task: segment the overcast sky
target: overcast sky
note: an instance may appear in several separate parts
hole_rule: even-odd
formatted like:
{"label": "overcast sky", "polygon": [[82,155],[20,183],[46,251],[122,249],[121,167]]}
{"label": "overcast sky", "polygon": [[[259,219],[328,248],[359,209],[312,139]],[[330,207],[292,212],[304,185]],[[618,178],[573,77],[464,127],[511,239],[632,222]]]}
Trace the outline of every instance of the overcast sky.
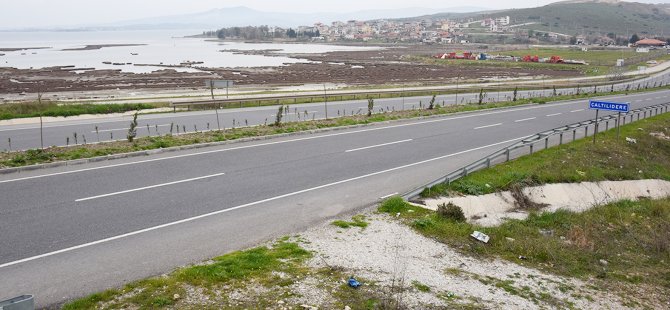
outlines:
{"label": "overcast sky", "polygon": [[[328,11],[347,12],[371,9],[394,9],[411,7],[442,8],[469,6],[497,9],[531,7],[544,5],[556,1],[546,0],[481,0],[475,1],[397,0],[347,0],[325,1],[271,0],[228,0],[224,1],[208,0],[2,0],[0,4],[0,28],[38,27],[58,25],[77,25],[96,24],[148,17],[200,12],[216,8],[239,6],[244,6],[263,11],[321,12]],[[640,0],[636,2],[659,3],[670,3],[670,0],[659,0],[651,1]]]}

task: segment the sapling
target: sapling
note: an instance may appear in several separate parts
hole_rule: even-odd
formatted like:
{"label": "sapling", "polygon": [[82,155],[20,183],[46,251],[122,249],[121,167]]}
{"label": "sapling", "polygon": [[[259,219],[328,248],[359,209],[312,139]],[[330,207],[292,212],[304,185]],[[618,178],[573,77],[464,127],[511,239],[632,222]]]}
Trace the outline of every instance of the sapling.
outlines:
{"label": "sapling", "polygon": [[[12,150],[12,145],[11,138],[8,138],[8,142],[10,153]],[[69,141],[69,136],[68,139]]]}
{"label": "sapling", "polygon": [[370,117],[372,115],[374,107],[374,99],[368,99],[368,111],[367,116]]}
{"label": "sapling", "polygon": [[159,134],[158,126],[156,123],[155,127],[155,131],[158,136]]}
{"label": "sapling", "polygon": [[516,102],[517,100],[518,91],[518,87],[515,87],[514,91],[513,92],[513,101]]}
{"label": "sapling", "polygon": [[82,135],[83,143],[85,146],[87,143],[85,135]]}
{"label": "sapling", "polygon": [[186,130],[186,126],[184,125],[182,125],[182,130],[183,128],[182,132],[184,133],[188,132]]}
{"label": "sapling", "polygon": [[[68,137],[66,137],[66,146],[69,146],[70,140],[70,138]],[[10,141],[10,151],[11,149],[11,139]]]}
{"label": "sapling", "polygon": [[479,105],[483,104],[483,101],[485,97],[485,94],[483,90],[484,89],[480,89],[480,91],[478,99],[478,103]]}
{"label": "sapling", "polygon": [[279,106],[276,116],[275,122],[274,125],[278,127],[282,125],[281,124],[283,116],[285,109],[286,108],[282,105],[283,106]]}
{"label": "sapling", "polygon": [[136,111],[133,117],[133,120],[131,121],[127,136],[127,141],[132,143],[133,141],[137,135],[137,130],[138,122],[137,120],[138,114]]}
{"label": "sapling", "polygon": [[79,144],[78,143],[78,136],[76,132],[73,133],[74,141],[75,145]]}
{"label": "sapling", "polygon": [[428,110],[433,110],[434,108],[436,97],[436,95],[434,94],[431,99],[429,103]]}
{"label": "sapling", "polygon": [[95,130],[98,142],[100,142],[99,129],[97,125],[95,126]]}

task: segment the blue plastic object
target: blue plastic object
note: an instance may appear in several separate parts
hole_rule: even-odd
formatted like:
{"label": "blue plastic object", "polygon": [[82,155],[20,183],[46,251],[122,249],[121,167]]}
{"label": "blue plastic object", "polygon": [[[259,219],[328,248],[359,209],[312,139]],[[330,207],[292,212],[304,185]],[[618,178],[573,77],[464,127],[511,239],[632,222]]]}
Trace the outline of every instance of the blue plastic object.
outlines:
{"label": "blue plastic object", "polygon": [[352,276],[353,277],[350,277],[348,281],[348,285],[353,288],[357,288],[361,286],[361,283],[358,281]]}

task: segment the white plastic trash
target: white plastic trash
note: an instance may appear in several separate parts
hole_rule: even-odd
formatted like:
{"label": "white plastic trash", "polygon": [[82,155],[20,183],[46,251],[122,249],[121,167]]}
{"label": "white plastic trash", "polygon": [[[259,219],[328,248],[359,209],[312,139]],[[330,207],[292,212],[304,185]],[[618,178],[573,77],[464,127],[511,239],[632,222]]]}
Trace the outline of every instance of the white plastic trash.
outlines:
{"label": "white plastic trash", "polygon": [[487,235],[483,233],[478,231],[475,231],[470,235],[474,238],[484,243],[488,243],[490,239],[491,238]]}

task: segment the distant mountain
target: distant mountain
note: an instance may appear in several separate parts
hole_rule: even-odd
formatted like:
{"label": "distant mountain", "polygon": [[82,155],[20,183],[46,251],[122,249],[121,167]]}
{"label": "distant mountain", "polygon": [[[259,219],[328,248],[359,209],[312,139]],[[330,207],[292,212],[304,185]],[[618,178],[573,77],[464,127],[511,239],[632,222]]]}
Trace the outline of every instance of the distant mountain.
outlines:
{"label": "distant mountain", "polygon": [[288,27],[294,27],[302,25],[312,25],[317,22],[328,23],[336,21],[384,19],[409,17],[433,14],[437,12],[452,12],[457,13],[481,11],[486,9],[475,7],[458,7],[443,9],[414,8],[359,11],[348,13],[303,13],[267,12],[256,10],[246,7],[232,7],[211,10],[199,13],[158,17],[125,21],[97,26],[95,28],[101,27],[131,29],[136,27],[145,29],[150,28],[162,28],[207,29],[217,29],[222,27],[243,26],[257,26],[262,25]]}
{"label": "distant mountain", "polygon": [[[476,19],[499,16],[510,16],[512,24],[533,23],[537,24],[523,27],[536,30],[550,31],[572,35],[577,34],[589,35],[614,33],[620,35],[631,35],[636,32],[642,36],[670,36],[670,4],[650,4],[612,0],[573,0],[569,1],[558,2],[541,7],[534,8],[503,10],[491,12],[479,12],[463,14]],[[433,18],[448,17],[450,14],[437,14],[429,16]]]}

